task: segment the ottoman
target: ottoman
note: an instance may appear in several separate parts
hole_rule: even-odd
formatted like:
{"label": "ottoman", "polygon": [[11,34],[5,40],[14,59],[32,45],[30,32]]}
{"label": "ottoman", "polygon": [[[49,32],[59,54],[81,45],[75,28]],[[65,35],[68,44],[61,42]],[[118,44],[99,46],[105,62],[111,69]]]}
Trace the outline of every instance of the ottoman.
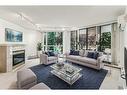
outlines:
{"label": "ottoman", "polygon": [[35,74],[29,69],[25,69],[21,71],[18,71],[17,74],[17,87],[20,89],[28,89],[32,87],[37,84],[37,78]]}
{"label": "ottoman", "polygon": [[38,83],[40,84],[37,84],[34,86],[29,89],[31,90],[50,90],[50,89],[47,85],[43,83]]}

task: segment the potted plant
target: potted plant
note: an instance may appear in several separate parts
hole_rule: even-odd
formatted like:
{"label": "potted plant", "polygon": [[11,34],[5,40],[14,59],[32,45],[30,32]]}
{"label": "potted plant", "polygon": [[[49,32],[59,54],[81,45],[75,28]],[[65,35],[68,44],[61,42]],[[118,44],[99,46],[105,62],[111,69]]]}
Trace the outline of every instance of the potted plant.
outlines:
{"label": "potted plant", "polygon": [[37,45],[37,56],[40,57],[40,55],[42,52],[42,43],[40,41]]}

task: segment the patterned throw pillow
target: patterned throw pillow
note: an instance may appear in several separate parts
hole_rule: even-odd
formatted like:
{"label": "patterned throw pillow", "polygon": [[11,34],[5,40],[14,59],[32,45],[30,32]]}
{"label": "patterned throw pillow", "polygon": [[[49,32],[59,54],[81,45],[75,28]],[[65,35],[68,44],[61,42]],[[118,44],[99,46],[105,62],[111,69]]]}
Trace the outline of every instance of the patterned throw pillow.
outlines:
{"label": "patterned throw pillow", "polygon": [[83,49],[79,51],[79,55],[83,57],[85,52],[84,51]]}
{"label": "patterned throw pillow", "polygon": [[87,50],[85,50],[84,53],[84,57],[87,57],[89,51]]}

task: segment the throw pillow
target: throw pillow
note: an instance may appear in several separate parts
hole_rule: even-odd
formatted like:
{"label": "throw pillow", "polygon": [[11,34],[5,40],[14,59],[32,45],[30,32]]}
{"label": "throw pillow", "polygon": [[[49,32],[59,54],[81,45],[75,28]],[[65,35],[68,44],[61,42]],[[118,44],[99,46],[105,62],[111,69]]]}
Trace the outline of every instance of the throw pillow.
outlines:
{"label": "throw pillow", "polygon": [[85,50],[84,53],[84,57],[87,57],[88,53],[88,50]]}
{"label": "throw pillow", "polygon": [[84,55],[84,50],[80,50],[79,53],[79,55],[83,57]]}
{"label": "throw pillow", "polygon": [[79,55],[79,51],[75,51],[74,50],[73,55]]}
{"label": "throw pillow", "polygon": [[74,54],[74,50],[70,50],[70,51],[69,55],[73,55]]}
{"label": "throw pillow", "polygon": [[70,54],[68,55],[79,55],[79,51],[71,50],[70,49]]}
{"label": "throw pillow", "polygon": [[93,58],[94,52],[88,52],[87,57],[89,58]]}
{"label": "throw pillow", "polygon": [[54,52],[49,52],[51,51],[48,52],[50,56],[55,56]]}
{"label": "throw pillow", "polygon": [[48,55],[49,58],[50,54],[47,52],[44,53],[47,55]]}
{"label": "throw pillow", "polygon": [[99,53],[98,52],[94,52],[93,59],[97,59],[99,57]]}

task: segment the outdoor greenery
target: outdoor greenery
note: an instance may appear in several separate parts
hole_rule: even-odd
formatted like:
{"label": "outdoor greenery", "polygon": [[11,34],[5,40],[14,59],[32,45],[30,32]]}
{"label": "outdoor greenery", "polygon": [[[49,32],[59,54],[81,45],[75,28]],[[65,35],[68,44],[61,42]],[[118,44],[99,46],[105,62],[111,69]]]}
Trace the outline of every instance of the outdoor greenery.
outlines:
{"label": "outdoor greenery", "polygon": [[104,51],[106,47],[107,48],[111,48],[111,32],[104,32],[106,33],[102,33],[99,44],[101,47],[99,47],[100,51]]}
{"label": "outdoor greenery", "polygon": [[42,50],[42,43],[40,41],[37,45],[37,50],[40,51]]}
{"label": "outdoor greenery", "polygon": [[[62,43],[63,45],[63,33],[61,32],[47,32],[47,50],[53,51],[56,52],[62,52],[63,48]],[[46,38],[45,36],[44,42],[46,43]],[[45,43],[45,45],[46,45],[46,44]]]}
{"label": "outdoor greenery", "polygon": [[48,45],[56,45],[56,37],[55,39],[56,35],[56,32],[48,32],[47,38],[48,40]]}
{"label": "outdoor greenery", "polygon": [[56,44],[58,45],[62,45],[63,43],[63,39],[62,32],[58,32],[56,38]]}

